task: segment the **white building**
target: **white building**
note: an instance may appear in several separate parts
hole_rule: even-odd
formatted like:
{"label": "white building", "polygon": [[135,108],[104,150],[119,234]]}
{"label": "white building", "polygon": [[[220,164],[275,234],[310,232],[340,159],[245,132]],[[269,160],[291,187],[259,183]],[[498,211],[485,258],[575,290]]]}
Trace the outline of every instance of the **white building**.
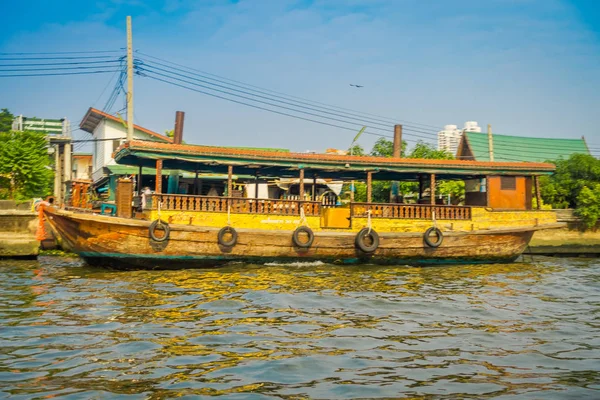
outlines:
{"label": "white building", "polygon": [[466,121],[463,129],[458,129],[457,125],[445,125],[443,130],[438,133],[438,150],[445,150],[449,152],[454,155],[457,151],[463,132],[481,132],[481,127],[479,127],[476,121]]}
{"label": "white building", "polygon": [[[127,132],[126,121],[114,116],[93,108],[90,108],[80,123],[80,127],[82,130],[92,134],[94,140],[92,170],[92,181],[96,184],[105,179],[110,175],[110,166],[117,165],[112,156],[113,152],[126,140]],[[151,140],[166,143],[172,143],[172,139],[168,137],[134,124],[133,139]]]}

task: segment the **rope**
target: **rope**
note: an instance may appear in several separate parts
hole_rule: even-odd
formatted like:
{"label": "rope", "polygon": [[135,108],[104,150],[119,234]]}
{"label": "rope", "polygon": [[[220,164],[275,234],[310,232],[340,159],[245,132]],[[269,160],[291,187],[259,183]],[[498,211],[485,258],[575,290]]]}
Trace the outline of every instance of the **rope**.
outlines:
{"label": "rope", "polygon": [[161,209],[162,201],[159,200],[158,203],[157,216],[158,222],[157,226],[162,226],[161,217]]}
{"label": "rope", "polygon": [[230,214],[230,210],[231,208],[229,203],[227,206],[227,226],[229,227],[231,224]]}
{"label": "rope", "polygon": [[305,215],[303,203],[300,207],[300,219],[299,223],[302,227],[303,226],[309,227],[308,222]]}
{"label": "rope", "polygon": [[372,211],[369,209],[367,212],[367,223],[368,233],[366,234],[370,234],[372,229],[372,225],[371,216]]}
{"label": "rope", "polygon": [[434,228],[438,229],[437,228],[437,223],[435,215],[435,211],[432,211],[432,219]]}

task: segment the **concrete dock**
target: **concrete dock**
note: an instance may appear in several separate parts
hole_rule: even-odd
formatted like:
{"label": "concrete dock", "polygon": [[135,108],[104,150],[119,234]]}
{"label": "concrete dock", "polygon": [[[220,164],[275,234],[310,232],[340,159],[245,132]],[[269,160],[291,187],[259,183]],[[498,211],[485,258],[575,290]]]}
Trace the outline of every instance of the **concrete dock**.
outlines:
{"label": "concrete dock", "polygon": [[40,244],[36,239],[37,215],[31,211],[31,202],[18,204],[13,201],[0,201],[0,257],[11,257],[34,258],[38,256]]}

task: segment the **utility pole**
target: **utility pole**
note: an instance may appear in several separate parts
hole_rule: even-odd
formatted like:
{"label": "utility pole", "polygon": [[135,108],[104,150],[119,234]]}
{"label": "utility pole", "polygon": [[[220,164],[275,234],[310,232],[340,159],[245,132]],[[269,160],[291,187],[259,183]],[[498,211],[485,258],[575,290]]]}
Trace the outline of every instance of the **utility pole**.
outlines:
{"label": "utility pole", "polygon": [[127,98],[127,120],[128,124],[127,139],[129,141],[133,140],[133,134],[134,130],[133,126],[134,122],[134,113],[133,78],[133,61],[132,38],[131,16],[127,16],[127,76],[128,86],[126,100]]}
{"label": "utility pole", "polygon": [[489,161],[492,162],[494,161],[493,139],[492,135],[492,131],[491,124],[488,124],[487,129],[488,136],[489,154]]}

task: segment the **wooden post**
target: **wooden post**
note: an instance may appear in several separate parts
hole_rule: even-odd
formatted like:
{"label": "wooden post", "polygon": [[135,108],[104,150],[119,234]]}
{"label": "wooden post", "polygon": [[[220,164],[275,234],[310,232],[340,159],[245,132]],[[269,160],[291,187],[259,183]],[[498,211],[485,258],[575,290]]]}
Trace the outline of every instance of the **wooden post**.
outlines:
{"label": "wooden post", "polygon": [[162,169],[163,161],[160,159],[156,161],[156,177],[155,190],[155,194],[161,194],[162,192]]}
{"label": "wooden post", "polygon": [[129,141],[133,140],[133,136],[134,130],[133,126],[134,124],[134,101],[133,94],[133,56],[131,16],[127,16],[126,22],[127,28],[127,82],[128,86],[126,98],[127,102],[127,140]]}
{"label": "wooden post", "polygon": [[184,123],[184,117],[185,113],[181,111],[176,111],[176,117],[174,129],[173,143],[176,144],[182,144],[183,131]]}
{"label": "wooden post", "polygon": [[143,170],[141,165],[139,166],[138,175],[137,188],[138,196],[141,196],[142,188],[142,176]]}
{"label": "wooden post", "polygon": [[312,201],[316,201],[315,197],[316,191],[316,183],[317,177],[315,173],[313,176],[312,193],[311,199]]}
{"label": "wooden post", "polygon": [[430,179],[430,203],[431,205],[435,205],[435,190],[436,178],[435,174],[431,174]]}
{"label": "wooden post", "polygon": [[486,184],[486,207],[490,207],[491,202],[490,201],[490,176],[486,176],[485,178]]}
{"label": "wooden post", "polygon": [[367,202],[370,203],[372,202],[372,173],[373,172],[369,171],[367,173]]}
{"label": "wooden post", "polygon": [[258,199],[258,192],[259,188],[258,181],[258,174],[256,174],[255,177],[255,199]]}
{"label": "wooden post", "polygon": [[299,199],[300,201],[304,201],[304,196],[305,192],[304,187],[304,170],[305,169],[301,168],[299,170]]}
{"label": "wooden post", "polygon": [[54,192],[55,202],[58,207],[61,203],[61,193],[62,189],[61,170],[60,148],[60,144],[57,143],[55,146],[55,167],[54,188]]}
{"label": "wooden post", "polygon": [[538,176],[534,176],[534,184],[536,199],[536,207],[539,211],[541,208],[541,196],[539,182],[539,178]]}
{"label": "wooden post", "polygon": [[228,165],[228,176],[227,189],[227,193],[228,197],[232,197],[232,189],[233,191],[232,184],[233,167],[232,165]]}
{"label": "wooden post", "polygon": [[193,193],[194,195],[198,195],[198,177],[199,173],[197,169],[195,172],[194,185]]}
{"label": "wooden post", "polygon": [[423,179],[422,175],[419,175],[419,189],[418,200],[419,202],[422,198],[423,191],[423,187],[424,183],[423,184]]}
{"label": "wooden post", "polygon": [[[401,158],[402,138],[402,125],[396,124],[394,127],[393,152],[393,158]],[[391,181],[390,199],[390,203],[398,203],[399,191],[399,181]]]}

